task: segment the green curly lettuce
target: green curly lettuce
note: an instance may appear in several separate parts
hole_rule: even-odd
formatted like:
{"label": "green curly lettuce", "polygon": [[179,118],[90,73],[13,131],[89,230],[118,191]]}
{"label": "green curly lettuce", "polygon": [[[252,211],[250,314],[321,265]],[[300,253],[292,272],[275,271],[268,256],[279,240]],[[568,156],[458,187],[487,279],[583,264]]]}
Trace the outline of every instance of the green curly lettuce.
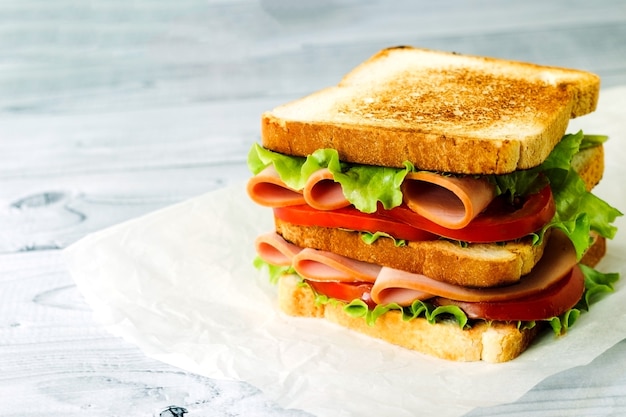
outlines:
{"label": "green curly lettuce", "polygon": [[402,247],[406,246],[406,240],[401,239],[397,239],[387,233],[383,232],[373,232],[375,233],[367,232],[361,232],[360,235],[363,242],[369,245],[373,244],[377,240],[382,237],[390,239],[393,241],[395,247]]}
{"label": "green curly lettuce", "polygon": [[339,159],[338,151],[331,149],[320,149],[305,158],[285,155],[268,150],[255,143],[248,154],[248,166],[251,172],[256,175],[269,165],[273,165],[282,180],[291,188],[297,190],[303,189],[308,177],[318,169],[327,168],[332,172],[334,181],[340,183],[345,197],[352,204],[360,211],[366,213],[376,212],[379,201],[387,210],[402,204],[402,194],[400,187],[406,175],[414,169],[410,163],[406,163],[404,168],[394,168],[342,163]]}

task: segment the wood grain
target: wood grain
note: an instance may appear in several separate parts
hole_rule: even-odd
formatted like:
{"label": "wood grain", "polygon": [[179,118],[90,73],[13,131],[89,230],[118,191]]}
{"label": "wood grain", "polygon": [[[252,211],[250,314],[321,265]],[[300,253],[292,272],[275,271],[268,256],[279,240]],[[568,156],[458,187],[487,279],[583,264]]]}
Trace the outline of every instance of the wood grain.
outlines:
{"label": "wood grain", "polygon": [[[60,250],[89,233],[247,178],[245,159],[250,144],[258,139],[259,113],[282,102],[334,83],[347,71],[382,47],[406,44],[586,69],[599,73],[604,87],[626,84],[626,7],[621,0],[499,2],[495,0],[422,2],[346,1],[293,2],[286,0],[233,1],[205,0],[92,0],[25,0],[0,3],[0,416],[155,416],[172,403],[186,408],[191,416],[214,415],[300,416],[306,413],[279,408],[249,384],[203,378],[150,359],[135,347],[109,334],[93,317],[61,261]],[[626,379],[617,364],[626,361],[626,342],[621,342],[590,364],[547,379],[515,403],[471,412],[470,416],[519,415],[626,415]]]}

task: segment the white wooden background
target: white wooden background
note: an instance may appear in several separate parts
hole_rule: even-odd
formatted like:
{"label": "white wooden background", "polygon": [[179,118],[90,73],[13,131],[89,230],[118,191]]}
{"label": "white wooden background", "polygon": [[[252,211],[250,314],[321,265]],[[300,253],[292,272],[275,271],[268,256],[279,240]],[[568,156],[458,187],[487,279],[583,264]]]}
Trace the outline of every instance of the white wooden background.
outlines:
{"label": "white wooden background", "polygon": [[[582,68],[598,72],[605,88],[626,84],[626,3],[621,0],[551,1],[446,0],[442,1],[325,0],[304,2],[277,0],[0,0],[0,416],[153,416],[172,403],[186,408],[191,416],[300,416],[306,413],[280,408],[249,384],[203,378],[147,358],[137,348],[108,334],[94,319],[61,261],[60,250],[89,233],[246,178],[245,158],[250,144],[258,138],[259,113],[277,104],[338,81],[344,73],[382,47],[404,44]],[[472,412],[470,416],[505,415],[626,415],[626,378],[620,365],[626,362],[626,342],[621,342],[587,366],[548,378],[516,403]]]}

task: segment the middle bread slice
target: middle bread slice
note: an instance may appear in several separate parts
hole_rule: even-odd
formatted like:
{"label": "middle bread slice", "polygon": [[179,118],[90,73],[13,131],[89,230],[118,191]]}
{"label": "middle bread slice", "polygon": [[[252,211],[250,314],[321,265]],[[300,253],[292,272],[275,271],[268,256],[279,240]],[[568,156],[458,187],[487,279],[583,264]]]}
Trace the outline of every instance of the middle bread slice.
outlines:
{"label": "middle bread slice", "polygon": [[424,275],[436,280],[460,286],[484,288],[515,283],[524,275],[528,274],[541,258],[547,238],[541,243],[533,244],[530,237],[500,244],[470,244],[462,245],[458,242],[446,240],[410,241],[403,246],[397,246],[392,238],[380,238],[372,243],[366,243],[361,237],[362,233],[343,229],[296,225],[275,217],[276,232],[286,240],[300,247],[317,249],[331,252],[357,260]]}

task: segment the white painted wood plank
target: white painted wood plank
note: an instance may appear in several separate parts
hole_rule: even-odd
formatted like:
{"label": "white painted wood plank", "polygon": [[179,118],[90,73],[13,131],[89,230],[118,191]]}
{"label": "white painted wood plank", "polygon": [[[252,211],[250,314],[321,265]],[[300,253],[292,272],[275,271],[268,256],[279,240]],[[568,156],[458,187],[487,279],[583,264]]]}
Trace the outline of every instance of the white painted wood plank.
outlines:
{"label": "white painted wood plank", "polygon": [[148,358],[136,348],[109,334],[93,322],[91,310],[82,298],[65,269],[58,250],[3,256],[0,265],[0,294],[12,303],[0,303],[0,414],[4,416],[47,416],[52,415],[77,416],[151,416],[171,404],[184,404],[190,412],[206,415],[226,415],[256,413],[272,416],[299,416],[304,414],[285,411],[268,402],[257,389],[247,384],[214,380],[191,374]]}

